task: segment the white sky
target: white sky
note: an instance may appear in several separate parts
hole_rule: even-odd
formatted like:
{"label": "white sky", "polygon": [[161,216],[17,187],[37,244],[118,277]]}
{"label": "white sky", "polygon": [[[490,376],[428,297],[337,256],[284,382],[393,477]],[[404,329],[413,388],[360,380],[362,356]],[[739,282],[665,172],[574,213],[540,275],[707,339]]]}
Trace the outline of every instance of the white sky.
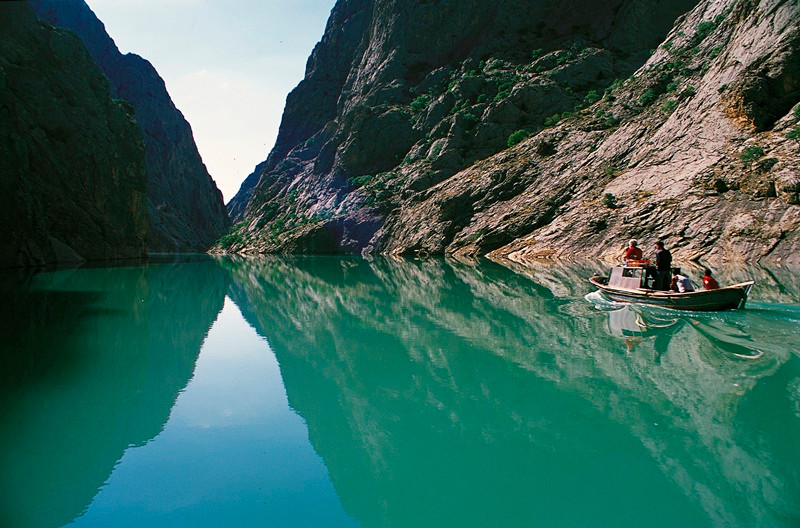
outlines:
{"label": "white sky", "polygon": [[335,0],[86,0],[122,53],[133,52],[150,61],[164,80],[172,100],[191,125],[200,154],[227,203],[256,165],[265,159],[275,142],[286,96],[303,78],[306,61],[313,47],[320,39]]}

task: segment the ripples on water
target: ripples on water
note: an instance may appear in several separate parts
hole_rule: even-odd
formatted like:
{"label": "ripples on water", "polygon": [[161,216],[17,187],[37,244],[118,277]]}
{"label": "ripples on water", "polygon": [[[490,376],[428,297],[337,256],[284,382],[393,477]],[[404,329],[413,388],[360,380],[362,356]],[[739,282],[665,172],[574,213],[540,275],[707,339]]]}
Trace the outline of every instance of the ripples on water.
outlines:
{"label": "ripples on water", "polygon": [[720,282],[757,281],[746,311],[691,313],[607,302],[584,279],[600,268],[591,263],[514,271],[494,263],[310,257],[153,262],[146,266],[65,270],[20,277],[5,273],[1,290],[6,302],[0,360],[0,526],[217,526],[221,525],[370,526],[800,526],[800,356],[800,282],[793,270],[753,268],[715,271]]}

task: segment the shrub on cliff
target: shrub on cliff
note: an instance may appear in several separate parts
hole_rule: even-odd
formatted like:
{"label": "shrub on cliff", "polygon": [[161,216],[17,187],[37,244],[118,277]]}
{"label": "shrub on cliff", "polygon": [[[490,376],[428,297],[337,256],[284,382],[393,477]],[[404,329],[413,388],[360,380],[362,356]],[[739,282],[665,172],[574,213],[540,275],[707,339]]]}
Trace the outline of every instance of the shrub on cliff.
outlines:
{"label": "shrub on cliff", "polygon": [[424,94],[417,97],[410,105],[412,111],[417,112],[421,111],[428,107],[431,101],[431,96]]}
{"label": "shrub on cliff", "polygon": [[521,129],[514,132],[510,135],[507,141],[507,147],[511,147],[519,143],[528,137],[529,133],[525,130]]}
{"label": "shrub on cliff", "polygon": [[658,97],[654,90],[649,89],[640,96],[639,103],[644,106],[648,106],[654,102]]}
{"label": "shrub on cliff", "polygon": [[756,145],[752,145],[745,148],[742,152],[740,156],[741,161],[747,166],[749,167],[752,162],[759,159],[765,155],[765,150],[760,146]]}

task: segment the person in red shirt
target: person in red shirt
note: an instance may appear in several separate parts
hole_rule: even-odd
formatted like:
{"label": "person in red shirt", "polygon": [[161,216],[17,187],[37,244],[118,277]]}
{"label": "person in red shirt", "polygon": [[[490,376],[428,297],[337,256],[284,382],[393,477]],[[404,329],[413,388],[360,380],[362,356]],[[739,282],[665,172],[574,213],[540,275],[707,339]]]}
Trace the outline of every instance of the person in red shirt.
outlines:
{"label": "person in red shirt", "polygon": [[642,250],[638,246],[636,240],[629,240],[629,246],[626,250],[623,258],[627,261],[632,260],[641,260],[643,256]]}
{"label": "person in red shirt", "polygon": [[711,276],[711,270],[707,268],[704,271],[704,275],[702,281],[704,286],[706,290],[710,290],[719,289],[719,285],[717,281]]}

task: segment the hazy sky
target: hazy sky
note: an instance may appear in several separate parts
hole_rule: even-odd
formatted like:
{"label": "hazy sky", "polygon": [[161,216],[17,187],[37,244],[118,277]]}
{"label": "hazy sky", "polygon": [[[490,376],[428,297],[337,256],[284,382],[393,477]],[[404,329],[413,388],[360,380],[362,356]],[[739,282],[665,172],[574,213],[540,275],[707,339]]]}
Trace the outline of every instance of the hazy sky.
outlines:
{"label": "hazy sky", "polygon": [[257,164],[265,159],[274,144],[287,93],[303,79],[306,61],[314,45],[320,40],[335,0],[86,0],[122,53],[133,52],[150,61],[165,81],[172,100],[190,123],[202,158],[227,201],[237,192],[241,183]]}

